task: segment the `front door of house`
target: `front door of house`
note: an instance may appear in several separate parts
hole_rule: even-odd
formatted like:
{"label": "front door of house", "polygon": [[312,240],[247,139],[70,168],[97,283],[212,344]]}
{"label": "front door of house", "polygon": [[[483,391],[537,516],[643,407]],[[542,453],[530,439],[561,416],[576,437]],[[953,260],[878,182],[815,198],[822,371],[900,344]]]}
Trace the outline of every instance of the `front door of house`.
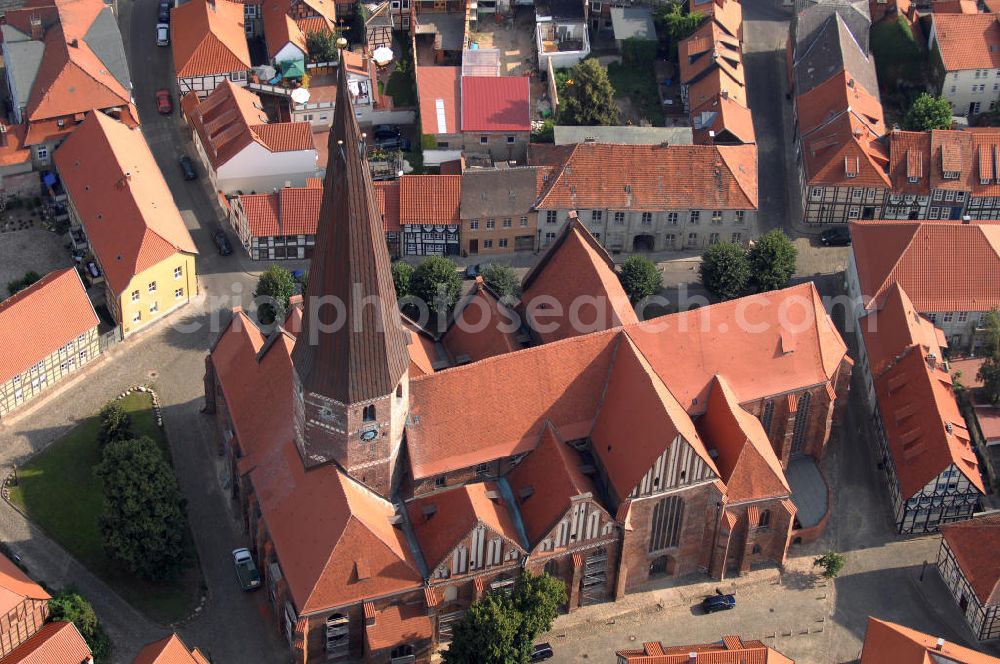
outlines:
{"label": "front door of house", "polygon": [[469,244],[469,254],[478,254],[478,245],[479,247],[478,239],[470,239]]}

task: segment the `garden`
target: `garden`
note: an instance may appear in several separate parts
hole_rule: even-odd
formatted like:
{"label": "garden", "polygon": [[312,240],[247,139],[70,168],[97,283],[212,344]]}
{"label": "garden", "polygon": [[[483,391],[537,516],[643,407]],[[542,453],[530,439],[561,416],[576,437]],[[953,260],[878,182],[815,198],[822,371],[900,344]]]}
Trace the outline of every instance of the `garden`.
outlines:
{"label": "garden", "polygon": [[10,489],[10,501],[44,529],[46,533],[129,602],[154,620],[166,625],[191,615],[202,589],[201,575],[171,461],[165,433],[160,425],[152,391],[142,389],[115,400],[16,470],[16,478]]}

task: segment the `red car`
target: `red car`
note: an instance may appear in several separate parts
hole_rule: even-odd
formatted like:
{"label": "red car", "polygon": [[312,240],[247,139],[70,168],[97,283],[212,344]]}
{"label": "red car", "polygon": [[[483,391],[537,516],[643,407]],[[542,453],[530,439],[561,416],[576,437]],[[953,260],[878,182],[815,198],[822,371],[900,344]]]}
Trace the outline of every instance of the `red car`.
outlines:
{"label": "red car", "polygon": [[170,94],[167,89],[160,89],[155,92],[157,108],[160,114],[170,114],[172,111],[172,103]]}

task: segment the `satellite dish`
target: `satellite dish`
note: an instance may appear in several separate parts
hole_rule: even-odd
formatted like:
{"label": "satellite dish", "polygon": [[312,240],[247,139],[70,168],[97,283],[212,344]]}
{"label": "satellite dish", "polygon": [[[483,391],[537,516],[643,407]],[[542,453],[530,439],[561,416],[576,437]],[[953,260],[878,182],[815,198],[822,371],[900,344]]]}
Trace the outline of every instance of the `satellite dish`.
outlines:
{"label": "satellite dish", "polygon": [[292,101],[298,104],[306,104],[310,97],[310,93],[308,89],[300,87],[292,91],[291,96]]}

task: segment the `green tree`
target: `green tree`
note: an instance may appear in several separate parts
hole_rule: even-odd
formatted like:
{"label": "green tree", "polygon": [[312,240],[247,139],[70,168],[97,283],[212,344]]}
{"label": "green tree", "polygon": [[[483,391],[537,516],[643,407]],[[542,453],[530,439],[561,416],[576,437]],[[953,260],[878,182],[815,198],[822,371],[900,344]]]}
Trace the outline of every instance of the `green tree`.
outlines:
{"label": "green tree", "polygon": [[130,417],[118,399],[109,402],[100,410],[99,415],[100,428],[98,434],[99,443],[103,446],[111,442],[129,439],[133,436]]}
{"label": "green tree", "polygon": [[587,58],[571,68],[559,98],[558,119],[560,124],[585,126],[604,125],[615,125],[618,121],[618,108],[614,98],[614,90],[606,71],[595,58]]}
{"label": "green tree", "polygon": [[491,592],[472,605],[462,620],[454,625],[452,642],[442,656],[446,664],[527,664],[530,660],[534,642],[538,635],[550,628],[560,606],[567,601],[565,583],[546,574],[536,576],[524,571],[510,594],[502,591]]}
{"label": "green tree", "polygon": [[306,36],[306,44],[308,56],[310,62],[335,62],[339,60],[339,53],[336,44],[337,36],[331,32],[321,31],[311,31]]}
{"label": "green tree", "polygon": [[73,622],[89,646],[97,664],[103,664],[110,662],[111,652],[111,642],[100,623],[95,611],[89,602],[82,596],[71,589],[60,593],[51,598],[48,603],[51,620]]}
{"label": "green tree", "polygon": [[786,235],[778,228],[763,235],[755,241],[753,247],[749,250],[747,255],[751,270],[751,285],[754,292],[765,292],[785,287],[795,271],[796,264],[797,250]]}
{"label": "green tree", "polygon": [[633,255],[620,264],[619,279],[631,302],[635,303],[658,292],[662,287],[662,275],[654,263],[645,257],[638,255]]}
{"label": "green tree", "polygon": [[905,115],[903,123],[906,130],[915,131],[928,131],[934,129],[950,129],[954,112],[949,101],[943,97],[935,97],[927,93],[921,93],[914,101]]}
{"label": "green tree", "polygon": [[687,13],[687,3],[669,3],[669,5],[658,8],[654,16],[654,23],[658,34],[669,49],[674,59],[676,59],[679,42],[687,38],[695,32],[705,17],[700,12]]}
{"label": "green tree", "polygon": [[555,120],[551,118],[547,118],[540,123],[540,125],[532,129],[530,141],[534,143],[554,143],[554,132]]}
{"label": "green tree", "polygon": [[835,578],[842,570],[846,561],[843,555],[833,551],[828,551],[827,553],[814,559],[813,565],[824,569],[822,573],[825,578]]}
{"label": "green tree", "polygon": [[751,268],[746,249],[740,245],[730,242],[721,242],[711,246],[704,252],[699,270],[700,275],[703,286],[712,294],[722,300],[727,300],[739,297],[746,294],[751,277]]}
{"label": "green tree", "polygon": [[264,325],[270,325],[276,321],[283,321],[288,310],[290,297],[295,293],[296,284],[292,273],[287,269],[277,265],[271,265],[260,276],[253,294],[255,300],[260,298],[257,308],[258,321]]}
{"label": "green tree", "polygon": [[414,271],[410,283],[410,293],[424,302],[433,313],[445,313],[456,303],[461,292],[462,280],[453,261],[439,256],[432,256],[421,262]]}
{"label": "green tree", "polygon": [[104,546],[109,556],[124,565],[130,572],[149,580],[168,578],[179,572],[187,562],[185,544],[187,523],[175,476],[157,444],[147,436],[136,439],[109,443],[104,449],[102,462],[96,467],[96,473],[103,483],[104,500],[100,526]]}
{"label": "green tree", "polygon": [[411,282],[414,271],[413,267],[408,263],[400,260],[392,263],[391,270],[393,281],[397,299],[401,299],[411,294]]}
{"label": "green tree", "polygon": [[495,293],[501,297],[511,299],[518,297],[520,294],[520,282],[511,266],[504,263],[487,263],[480,268],[480,274],[485,282]]}

